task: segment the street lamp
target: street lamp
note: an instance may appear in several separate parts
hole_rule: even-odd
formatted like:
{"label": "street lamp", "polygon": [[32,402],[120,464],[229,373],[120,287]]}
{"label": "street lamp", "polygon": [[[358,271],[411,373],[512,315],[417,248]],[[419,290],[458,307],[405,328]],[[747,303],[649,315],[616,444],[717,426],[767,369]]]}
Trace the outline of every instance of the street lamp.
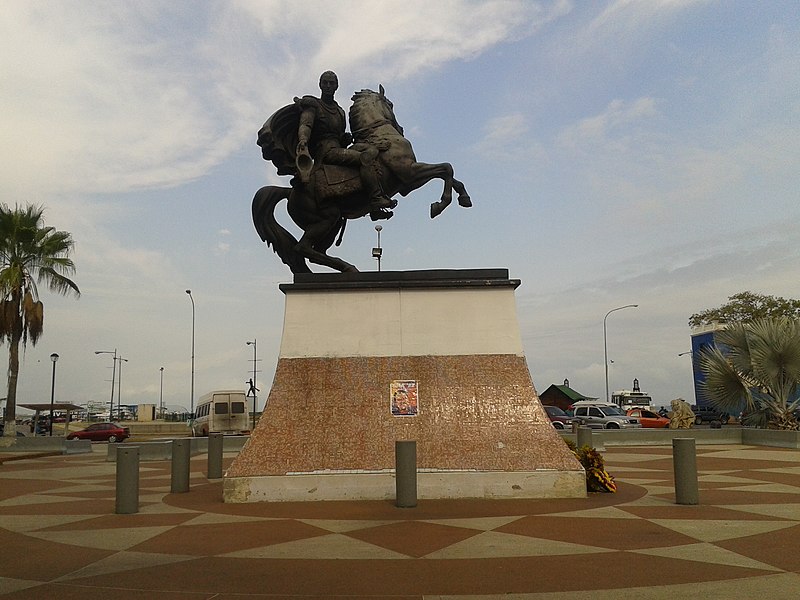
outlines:
{"label": "street lamp", "polygon": [[686,352],[679,353],[677,356],[679,357],[685,355],[692,354],[692,351],[684,351]]}
{"label": "street lamp", "polygon": [[609,392],[608,367],[607,338],[607,328],[606,321],[609,315],[614,312],[625,309],[638,307],[638,304],[630,304],[624,306],[618,307],[611,310],[604,316],[603,323],[604,349],[605,376],[606,398],[606,402],[609,402],[610,397]]}
{"label": "street lamp", "polygon": [[117,359],[119,362],[119,371],[117,379],[118,389],[117,397],[118,399],[118,419],[122,420],[121,397],[121,384],[122,366],[122,362],[128,362],[128,359],[124,359],[121,355]]}
{"label": "street lamp", "polygon": [[191,300],[192,308],[192,333],[191,356],[191,371],[190,406],[190,414],[193,415],[194,411],[194,386],[195,364],[195,303],[190,289],[184,290]]}
{"label": "street lamp", "polygon": [[377,259],[377,269],[380,273],[381,269],[381,263],[382,249],[380,243],[380,233],[382,230],[382,225],[376,225],[375,230],[377,233],[377,247],[372,248],[372,256]]}
{"label": "street lamp", "polygon": [[112,371],[111,392],[109,412],[109,420],[111,420],[113,412],[113,402],[116,374],[117,348],[113,352],[109,351],[95,351],[95,355],[104,354],[113,354],[112,367]]}
{"label": "street lamp", "polygon": [[251,382],[253,394],[253,430],[255,429],[256,421],[257,399],[256,374],[257,374],[257,341],[255,337],[253,341],[247,341],[246,344],[253,346],[253,376]]}
{"label": "street lamp", "polygon": [[160,368],[160,390],[159,413],[159,418],[163,418],[163,380],[164,368],[162,365]]}
{"label": "street lamp", "polygon": [[54,411],[54,394],[55,386],[56,364],[60,356],[56,353],[50,355],[52,363],[52,380],[51,391],[50,414],[50,428],[49,435],[52,436],[53,425]]}

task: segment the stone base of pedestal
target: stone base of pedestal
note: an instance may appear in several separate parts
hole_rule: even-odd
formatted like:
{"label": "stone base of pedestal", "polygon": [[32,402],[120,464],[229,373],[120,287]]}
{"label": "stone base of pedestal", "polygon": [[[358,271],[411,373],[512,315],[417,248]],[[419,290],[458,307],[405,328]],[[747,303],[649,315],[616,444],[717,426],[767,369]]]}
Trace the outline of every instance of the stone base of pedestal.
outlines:
{"label": "stone base of pedestal", "polygon": [[417,441],[418,498],[521,498],[586,496],[583,469],[552,426],[540,404],[521,349],[512,289],[519,283],[491,272],[448,273],[419,281],[403,273],[363,281],[330,277],[282,287],[287,296],[286,317],[279,361],[266,408],[251,438],[224,476],[225,502],[393,499],[396,440]]}
{"label": "stone base of pedestal", "polygon": [[[395,500],[396,484],[393,472],[360,473],[304,474],[277,476],[229,477],[224,480],[224,499],[228,503],[354,500]],[[417,498],[425,499],[488,498],[499,499],[526,498],[555,498],[584,497],[586,493],[586,479],[583,471],[542,471],[531,472],[424,471],[417,474]]]}

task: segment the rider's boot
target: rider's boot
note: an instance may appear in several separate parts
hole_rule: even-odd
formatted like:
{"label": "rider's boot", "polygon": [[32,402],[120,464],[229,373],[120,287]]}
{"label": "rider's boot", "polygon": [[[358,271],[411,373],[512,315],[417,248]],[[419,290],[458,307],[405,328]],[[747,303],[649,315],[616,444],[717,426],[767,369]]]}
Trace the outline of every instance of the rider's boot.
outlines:
{"label": "rider's boot", "polygon": [[369,214],[372,221],[387,220],[393,217],[393,212],[384,208],[380,208],[376,209],[372,209]]}
{"label": "rider's boot", "polygon": [[387,196],[383,195],[378,191],[376,194],[370,196],[370,208],[372,211],[384,209],[394,209],[397,205],[397,201],[392,199]]}
{"label": "rider's boot", "polygon": [[[362,155],[362,163],[360,173],[363,186],[369,198],[371,213],[379,213],[387,209],[392,209],[397,206],[397,202],[383,193],[372,160],[375,157],[365,152]],[[391,218],[383,216],[378,218]]]}

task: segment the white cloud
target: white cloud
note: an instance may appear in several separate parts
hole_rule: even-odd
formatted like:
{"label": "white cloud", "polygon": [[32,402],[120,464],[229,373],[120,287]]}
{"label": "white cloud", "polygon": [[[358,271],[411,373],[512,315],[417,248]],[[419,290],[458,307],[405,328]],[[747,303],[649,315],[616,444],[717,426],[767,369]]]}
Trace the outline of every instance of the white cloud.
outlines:
{"label": "white cloud", "polygon": [[292,88],[309,73],[334,67],[362,73],[362,80],[403,77],[457,59],[469,58],[498,43],[521,37],[570,9],[564,1],[547,5],[516,0],[498,0],[465,6],[463,2],[413,2],[401,8],[390,4],[357,2],[317,3],[275,2],[241,2],[226,6],[193,4],[191,20],[180,6],[168,4],[81,4],[19,2],[5,4],[0,25],[0,66],[7,84],[0,98],[0,114],[15,116],[2,122],[5,139],[0,154],[3,184],[1,190],[17,196],[33,185],[44,192],[110,192],[175,185],[201,177],[242,145],[270,97],[278,107],[297,92]]}
{"label": "white cloud", "polygon": [[559,142],[574,149],[581,149],[593,151],[613,140],[617,143],[628,134],[630,126],[645,122],[654,117],[658,116],[655,99],[650,97],[641,97],[631,102],[626,102],[620,99],[612,100],[602,113],[586,118],[571,126],[564,129],[559,136]]}
{"label": "white cloud", "polygon": [[483,128],[483,137],[472,147],[476,153],[491,159],[493,163],[527,162],[534,160],[542,160],[546,157],[544,149],[531,133],[526,114],[516,113],[499,116],[489,119]]}
{"label": "white cloud", "polygon": [[644,27],[652,23],[677,14],[690,6],[708,4],[714,0],[613,0],[592,22],[590,29],[597,30],[603,29],[612,30],[626,29],[630,31],[640,31]]}

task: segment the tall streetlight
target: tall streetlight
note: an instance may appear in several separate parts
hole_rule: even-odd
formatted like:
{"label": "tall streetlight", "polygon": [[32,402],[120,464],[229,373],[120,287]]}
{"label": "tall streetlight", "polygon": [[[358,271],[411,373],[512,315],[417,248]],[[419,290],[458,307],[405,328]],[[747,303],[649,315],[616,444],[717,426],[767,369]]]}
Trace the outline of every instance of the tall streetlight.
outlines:
{"label": "tall streetlight", "polygon": [[118,399],[118,419],[122,420],[121,397],[121,384],[122,366],[122,362],[128,362],[128,359],[125,359],[121,356],[117,357],[117,359],[119,362],[119,371],[117,379],[118,389],[117,397]]}
{"label": "tall streetlight", "polygon": [[52,380],[51,391],[50,414],[50,428],[49,435],[52,436],[54,413],[54,394],[55,386],[56,366],[59,356],[56,352],[50,355],[52,363]]}
{"label": "tall streetlight", "polygon": [[377,247],[372,248],[372,256],[377,259],[377,269],[379,273],[381,270],[381,262],[382,250],[380,242],[380,234],[382,230],[382,225],[376,225],[375,230],[377,233]]}
{"label": "tall streetlight", "polygon": [[195,364],[195,303],[190,289],[184,290],[191,300],[192,308],[192,332],[191,355],[191,377],[190,400],[190,414],[193,415],[194,411],[194,386]]}
{"label": "tall streetlight", "polygon": [[608,365],[607,340],[607,326],[606,322],[609,315],[614,312],[625,309],[638,307],[638,304],[630,304],[624,306],[618,307],[611,310],[604,316],[603,323],[604,349],[605,376],[606,398],[606,402],[609,402],[610,397],[609,392]]}
{"label": "tall streetlight", "polygon": [[247,341],[246,344],[253,346],[253,376],[251,382],[252,382],[253,400],[253,430],[255,429],[256,421],[257,399],[256,374],[257,374],[257,340],[255,337],[253,341]]}
{"label": "tall streetlight", "polygon": [[111,394],[110,401],[109,416],[109,420],[113,419],[112,418],[113,410],[113,401],[116,376],[117,348],[112,351],[95,351],[95,355],[104,354],[113,354],[112,367]]}
{"label": "tall streetlight", "polygon": [[160,390],[159,413],[159,418],[163,418],[163,380],[164,368],[162,365],[160,368]]}

